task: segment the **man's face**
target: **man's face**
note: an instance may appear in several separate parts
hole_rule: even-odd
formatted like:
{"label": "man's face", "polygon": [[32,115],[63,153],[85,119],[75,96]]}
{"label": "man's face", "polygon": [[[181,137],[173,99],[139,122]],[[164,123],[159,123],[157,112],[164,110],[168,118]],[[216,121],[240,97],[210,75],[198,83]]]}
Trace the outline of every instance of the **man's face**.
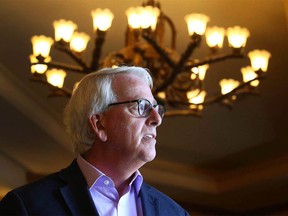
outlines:
{"label": "man's face", "polygon": [[[143,164],[154,159],[156,155],[156,151],[155,147],[156,143],[156,127],[161,124],[162,120],[156,109],[153,108],[148,117],[139,117],[137,110],[137,102],[133,103],[130,103],[112,106],[103,114],[103,125],[105,128],[107,135],[107,144],[115,153],[115,157],[123,158],[135,163]],[[142,98],[149,100],[152,104],[156,104],[155,100],[148,85],[138,77],[134,75],[129,75],[125,74],[116,76],[112,84],[113,89],[117,96],[117,102],[120,102],[134,100]]]}

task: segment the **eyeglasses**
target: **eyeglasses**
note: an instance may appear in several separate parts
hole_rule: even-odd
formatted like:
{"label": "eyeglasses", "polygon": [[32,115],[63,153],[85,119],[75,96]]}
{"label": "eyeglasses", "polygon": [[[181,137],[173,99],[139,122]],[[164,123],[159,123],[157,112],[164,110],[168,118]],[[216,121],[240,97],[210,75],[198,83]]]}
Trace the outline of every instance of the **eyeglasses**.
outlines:
{"label": "eyeglasses", "polygon": [[151,112],[152,108],[156,108],[157,106],[158,110],[157,108],[158,113],[161,117],[162,119],[164,116],[164,114],[166,110],[164,106],[159,104],[154,105],[153,106],[149,100],[141,98],[142,99],[133,100],[129,101],[119,102],[108,104],[108,108],[110,106],[124,104],[129,103],[133,103],[137,102],[138,108],[138,115],[141,117],[145,117],[149,116],[150,112]]}

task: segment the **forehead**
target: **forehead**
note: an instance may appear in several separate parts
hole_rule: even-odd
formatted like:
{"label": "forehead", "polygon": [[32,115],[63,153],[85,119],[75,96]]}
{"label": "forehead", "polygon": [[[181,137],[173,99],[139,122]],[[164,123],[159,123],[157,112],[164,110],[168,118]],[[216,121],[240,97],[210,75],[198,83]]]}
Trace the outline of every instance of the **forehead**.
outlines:
{"label": "forehead", "polygon": [[135,75],[131,74],[120,74],[116,76],[115,76],[112,83],[112,87],[118,98],[119,99],[127,99],[129,100],[139,98],[145,98],[152,101],[153,97],[149,85],[139,77]]}

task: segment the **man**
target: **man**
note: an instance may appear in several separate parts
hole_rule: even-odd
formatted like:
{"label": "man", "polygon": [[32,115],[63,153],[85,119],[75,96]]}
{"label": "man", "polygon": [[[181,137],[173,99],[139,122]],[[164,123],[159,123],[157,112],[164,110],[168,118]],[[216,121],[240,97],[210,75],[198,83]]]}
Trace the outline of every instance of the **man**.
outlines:
{"label": "man", "polygon": [[90,74],[83,78],[74,91],[65,111],[65,123],[73,141],[76,158],[69,167],[38,181],[11,191],[2,200],[0,206],[0,215],[66,215],[133,216],[180,216],[189,214],[171,199],[144,182],[139,170],[144,164],[153,160],[156,155],[155,145],[156,141],[156,128],[161,124],[165,109],[162,105],[157,105],[151,92],[152,82],[150,74],[145,69],[138,67],[120,67],[115,69],[107,68]]}

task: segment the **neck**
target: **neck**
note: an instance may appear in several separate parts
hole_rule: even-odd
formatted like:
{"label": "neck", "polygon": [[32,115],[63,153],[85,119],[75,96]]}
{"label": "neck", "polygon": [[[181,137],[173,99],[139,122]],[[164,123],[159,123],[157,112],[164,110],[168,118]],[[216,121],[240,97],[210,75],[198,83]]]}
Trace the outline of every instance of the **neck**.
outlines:
{"label": "neck", "polygon": [[109,156],[105,157],[105,154],[95,154],[95,152],[88,151],[83,157],[91,164],[113,180],[115,187],[119,194],[119,197],[123,195],[127,189],[132,179],[134,174],[138,168],[138,167],[133,165],[133,163],[129,162],[128,164],[126,160],[121,161],[117,159],[115,156]]}

